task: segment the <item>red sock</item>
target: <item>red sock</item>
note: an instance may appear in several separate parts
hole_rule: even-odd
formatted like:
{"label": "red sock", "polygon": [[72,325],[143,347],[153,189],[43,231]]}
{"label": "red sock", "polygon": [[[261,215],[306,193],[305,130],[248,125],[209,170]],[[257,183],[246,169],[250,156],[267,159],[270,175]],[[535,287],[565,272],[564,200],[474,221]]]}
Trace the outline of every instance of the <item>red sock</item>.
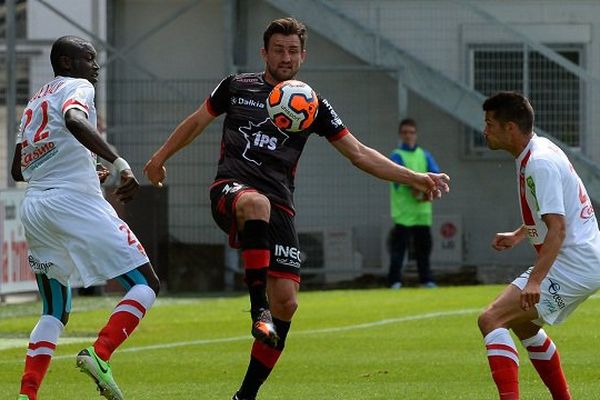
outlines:
{"label": "red sock", "polygon": [[30,400],[35,400],[40,386],[48,369],[59,338],[64,328],[63,323],[51,315],[42,315],[31,333],[25,362],[25,366],[21,382],[20,394],[24,394],[28,396]]}
{"label": "red sock", "polygon": [[37,397],[37,393],[50,364],[52,355],[57,345],[49,342],[42,341],[35,343],[29,343],[27,355],[25,362],[25,367],[21,382],[20,394],[28,395],[30,400],[35,400]]}
{"label": "red sock", "polygon": [[94,349],[99,357],[105,361],[109,361],[112,354],[132,333],[136,328],[148,309],[153,305],[156,296],[153,290],[147,285],[138,284],[132,287],[118,305],[114,309],[108,322],[100,332],[98,338],[94,344]]}
{"label": "red sock", "polygon": [[553,400],[572,400],[569,390],[568,385],[561,366],[559,354],[554,343],[547,335],[543,329],[539,329],[541,330],[533,337],[522,341],[523,345],[527,348],[530,360],[544,383],[548,388],[552,396]]}
{"label": "red sock", "polygon": [[488,359],[493,379],[498,389],[500,400],[519,400],[519,393],[518,370],[519,366],[518,353],[508,330],[503,328],[498,328],[488,334],[485,338]]}

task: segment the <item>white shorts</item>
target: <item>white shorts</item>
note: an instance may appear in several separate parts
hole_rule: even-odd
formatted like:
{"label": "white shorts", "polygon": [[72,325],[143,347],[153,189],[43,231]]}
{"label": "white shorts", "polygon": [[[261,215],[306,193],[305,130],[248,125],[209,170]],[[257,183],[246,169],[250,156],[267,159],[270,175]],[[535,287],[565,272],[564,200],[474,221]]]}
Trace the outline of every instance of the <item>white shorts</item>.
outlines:
{"label": "white shorts", "polygon": [[[540,325],[544,323],[551,325],[563,322],[579,305],[600,288],[600,278],[597,273],[592,271],[588,274],[564,274],[565,268],[561,266],[559,262],[555,262],[541,284],[541,291],[540,300],[536,307],[540,318],[534,322]],[[533,267],[531,267],[514,280],[512,284],[523,290],[527,283]]]}
{"label": "white shorts", "polygon": [[21,205],[20,212],[29,249],[29,262],[34,273],[41,273],[67,286],[74,270],[78,271],[86,287],[103,280],[114,278],[149,262],[143,247],[124,221],[119,218],[113,208],[102,196],[60,189],[51,189],[38,192],[28,192]]}

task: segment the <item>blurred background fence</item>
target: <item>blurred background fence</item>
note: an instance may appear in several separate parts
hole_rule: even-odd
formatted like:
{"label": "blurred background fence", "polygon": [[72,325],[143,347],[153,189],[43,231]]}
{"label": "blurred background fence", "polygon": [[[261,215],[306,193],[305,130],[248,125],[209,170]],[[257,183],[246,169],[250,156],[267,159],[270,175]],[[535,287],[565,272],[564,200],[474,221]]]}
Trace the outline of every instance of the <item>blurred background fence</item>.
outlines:
{"label": "blurred background fence", "polygon": [[[498,281],[532,261],[533,253],[523,245],[510,255],[491,253],[488,242],[495,231],[510,229],[518,224],[513,161],[506,155],[489,151],[482,138],[481,99],[499,90],[517,90],[529,96],[536,110],[536,130],[553,138],[567,151],[595,201],[600,197],[599,79],[600,75],[600,3],[582,0],[559,2],[552,0],[525,1],[351,0],[263,0],[250,2],[242,0],[99,0],[50,2],[45,0],[0,0],[0,159],[8,167],[14,143],[14,127],[28,96],[52,76],[47,56],[53,39],[66,33],[88,37],[97,46],[104,69],[97,90],[97,108],[105,121],[108,139],[126,157],[143,183],[142,166],[180,121],[197,108],[227,73],[261,70],[262,31],[271,19],[292,14],[308,25],[307,59],[300,76],[330,101],[345,123],[360,140],[387,155],[397,143],[397,120],[410,115],[419,121],[420,141],[453,177],[453,192],[435,206],[434,220],[444,229],[434,231],[434,267],[439,275],[473,265],[479,282]],[[386,236],[390,226],[387,184],[357,171],[322,139],[311,138],[298,167],[296,199],[298,224],[308,268],[323,270],[318,279],[331,282],[353,279],[367,273],[382,277],[387,269]],[[211,220],[207,188],[214,177],[220,142],[221,120],[216,121],[196,142],[168,162],[168,189],[161,192],[146,187],[134,204],[121,210],[136,224],[167,280],[178,280],[183,289],[217,290],[234,278],[225,276],[225,238]],[[0,169],[2,187],[12,186],[7,167]]]}

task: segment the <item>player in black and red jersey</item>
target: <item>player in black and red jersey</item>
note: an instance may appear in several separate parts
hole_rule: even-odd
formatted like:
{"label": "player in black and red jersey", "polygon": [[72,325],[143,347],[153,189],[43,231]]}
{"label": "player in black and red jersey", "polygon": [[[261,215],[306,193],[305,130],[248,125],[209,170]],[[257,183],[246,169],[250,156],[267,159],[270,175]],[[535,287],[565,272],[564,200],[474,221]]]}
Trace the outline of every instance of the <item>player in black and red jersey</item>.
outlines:
{"label": "player in black and red jersey", "polygon": [[248,400],[255,398],[261,384],[265,381],[283,350],[292,317],[297,308],[297,296],[300,280],[300,263],[297,234],[295,229],[293,196],[295,167],[310,134],[314,133],[325,138],[344,156],[360,169],[384,180],[406,184],[426,193],[429,198],[440,197],[442,192],[448,191],[448,176],[444,174],[417,173],[396,164],[383,155],[359,142],[349,131],[326,99],[319,97],[319,109],[316,119],[307,131],[288,135],[277,129],[270,120],[265,105],[268,94],[277,83],[294,78],[305,57],[306,30],[303,24],[292,18],[282,18],[271,22],[264,33],[261,54],[265,62],[265,71],[258,73],[233,75],[224,79],[200,107],[180,123],[163,145],[150,159],[144,169],[149,181],[160,187],[166,176],[165,162],[174,154],[192,142],[218,115],[225,113],[221,151],[216,178],[210,192],[213,216],[219,227],[229,234],[230,244],[235,247],[241,247],[246,281],[250,295],[253,335],[256,339],[251,350],[251,360],[244,381],[233,399]]}

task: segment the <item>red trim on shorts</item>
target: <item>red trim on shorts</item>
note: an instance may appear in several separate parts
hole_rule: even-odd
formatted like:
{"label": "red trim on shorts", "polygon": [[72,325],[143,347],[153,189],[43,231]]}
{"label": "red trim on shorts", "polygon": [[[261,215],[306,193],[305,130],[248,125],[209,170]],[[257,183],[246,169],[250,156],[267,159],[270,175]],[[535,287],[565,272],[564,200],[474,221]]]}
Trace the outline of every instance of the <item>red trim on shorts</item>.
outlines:
{"label": "red trim on shorts", "polygon": [[244,263],[244,269],[260,269],[267,268],[270,263],[270,249],[247,249],[243,250],[241,255]]}
{"label": "red trim on shorts", "polygon": [[348,129],[346,128],[345,128],[333,136],[327,138],[329,142],[333,142],[338,140],[349,133],[350,133]]}
{"label": "red trim on shorts", "polygon": [[214,109],[211,103],[210,97],[207,97],[205,101],[207,111],[214,117],[218,117],[220,114],[214,110]]}
{"label": "red trim on shorts", "polygon": [[273,271],[269,270],[268,272],[268,276],[271,276],[276,278],[283,279],[291,280],[299,284],[301,283],[301,279],[299,275],[288,272]]}
{"label": "red trim on shorts", "polygon": [[287,206],[274,203],[273,204],[274,206],[282,210],[291,216],[295,216],[295,211]]}

